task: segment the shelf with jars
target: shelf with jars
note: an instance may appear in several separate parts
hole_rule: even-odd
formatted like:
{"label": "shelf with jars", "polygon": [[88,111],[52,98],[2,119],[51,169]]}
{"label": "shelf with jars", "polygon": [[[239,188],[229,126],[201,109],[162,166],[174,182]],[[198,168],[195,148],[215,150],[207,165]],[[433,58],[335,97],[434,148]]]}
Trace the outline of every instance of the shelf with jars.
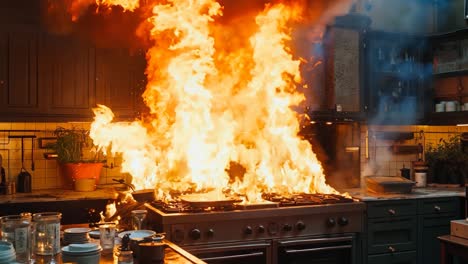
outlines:
{"label": "shelf with jars", "polygon": [[426,92],[431,73],[428,63],[427,43],[424,37],[406,34],[377,31],[368,32],[366,59],[366,86],[368,101],[369,122],[380,124],[400,124],[404,123],[411,124],[422,122],[426,109]]}

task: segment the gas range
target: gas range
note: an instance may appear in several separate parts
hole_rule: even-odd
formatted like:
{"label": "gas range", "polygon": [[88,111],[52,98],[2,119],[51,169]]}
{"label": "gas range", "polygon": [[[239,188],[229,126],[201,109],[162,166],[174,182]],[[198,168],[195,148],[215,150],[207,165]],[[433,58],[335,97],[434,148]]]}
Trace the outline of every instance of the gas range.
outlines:
{"label": "gas range", "polygon": [[359,233],[362,229],[362,217],[365,207],[363,203],[337,195],[311,194],[304,194],[290,197],[282,197],[274,195],[264,195],[268,200],[264,203],[246,205],[231,203],[222,203],[218,206],[196,207],[182,203],[171,203],[153,202],[144,204],[148,210],[148,222],[155,231],[165,232],[168,239],[180,245],[193,245],[210,243],[242,241],[265,239],[275,239],[316,235],[350,233]]}

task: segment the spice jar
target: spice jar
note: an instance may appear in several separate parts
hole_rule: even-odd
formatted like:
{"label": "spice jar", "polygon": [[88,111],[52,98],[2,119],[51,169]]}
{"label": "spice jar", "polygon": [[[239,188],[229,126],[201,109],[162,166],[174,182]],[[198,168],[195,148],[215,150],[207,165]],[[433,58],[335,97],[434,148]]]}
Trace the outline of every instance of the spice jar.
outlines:
{"label": "spice jar", "polygon": [[34,228],[33,241],[33,250],[34,254],[43,255],[54,255],[60,252],[60,223],[62,214],[58,212],[42,212],[33,214],[33,224]]}
{"label": "spice jar", "polygon": [[30,223],[30,219],[25,218],[20,215],[9,215],[0,217],[1,227],[1,234],[2,240],[10,242],[14,246],[16,254],[16,261],[23,263],[29,263],[30,259]]}

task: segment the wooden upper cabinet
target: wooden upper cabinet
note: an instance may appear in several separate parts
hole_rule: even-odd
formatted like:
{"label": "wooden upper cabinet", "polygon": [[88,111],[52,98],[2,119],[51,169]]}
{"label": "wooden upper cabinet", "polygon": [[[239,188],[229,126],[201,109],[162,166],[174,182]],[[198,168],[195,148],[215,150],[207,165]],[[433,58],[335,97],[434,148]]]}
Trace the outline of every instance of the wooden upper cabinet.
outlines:
{"label": "wooden upper cabinet", "polygon": [[92,116],[91,108],[95,106],[94,63],[95,50],[92,46],[77,39],[71,36],[49,35],[44,35],[41,39],[39,61],[40,65],[39,76],[41,91],[46,94],[47,100],[47,114],[59,116],[85,117]]}
{"label": "wooden upper cabinet", "polygon": [[0,84],[1,91],[0,96],[0,111],[4,113],[27,114],[36,114],[42,111],[41,105],[42,97],[38,90],[38,65],[37,61],[38,43],[37,33],[28,32],[2,32],[0,35]]}
{"label": "wooden upper cabinet", "polygon": [[105,105],[112,109],[116,117],[126,119],[135,117],[139,114],[138,109],[143,102],[141,98],[141,94],[145,85],[145,78],[144,74],[146,62],[144,52],[142,51],[130,51],[129,49],[117,48],[96,49],[96,103]]}

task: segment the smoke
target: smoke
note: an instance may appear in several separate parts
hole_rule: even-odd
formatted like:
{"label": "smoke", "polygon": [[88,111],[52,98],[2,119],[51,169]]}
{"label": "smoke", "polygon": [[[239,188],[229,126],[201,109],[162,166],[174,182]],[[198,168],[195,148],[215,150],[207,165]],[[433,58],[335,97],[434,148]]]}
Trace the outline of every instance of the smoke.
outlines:
{"label": "smoke", "polygon": [[426,53],[429,48],[428,43],[423,38],[424,33],[433,31],[432,24],[433,2],[419,0],[409,1],[397,0],[393,1],[375,0],[365,0],[364,13],[372,19],[372,30],[391,32],[372,36],[367,54],[369,58],[366,62],[366,76],[370,101],[370,110],[373,116],[369,123],[376,124],[396,123],[403,124],[410,124],[415,122],[424,112],[422,101],[425,95],[424,91],[427,87],[427,82],[432,76],[432,61],[427,60],[430,56]]}

